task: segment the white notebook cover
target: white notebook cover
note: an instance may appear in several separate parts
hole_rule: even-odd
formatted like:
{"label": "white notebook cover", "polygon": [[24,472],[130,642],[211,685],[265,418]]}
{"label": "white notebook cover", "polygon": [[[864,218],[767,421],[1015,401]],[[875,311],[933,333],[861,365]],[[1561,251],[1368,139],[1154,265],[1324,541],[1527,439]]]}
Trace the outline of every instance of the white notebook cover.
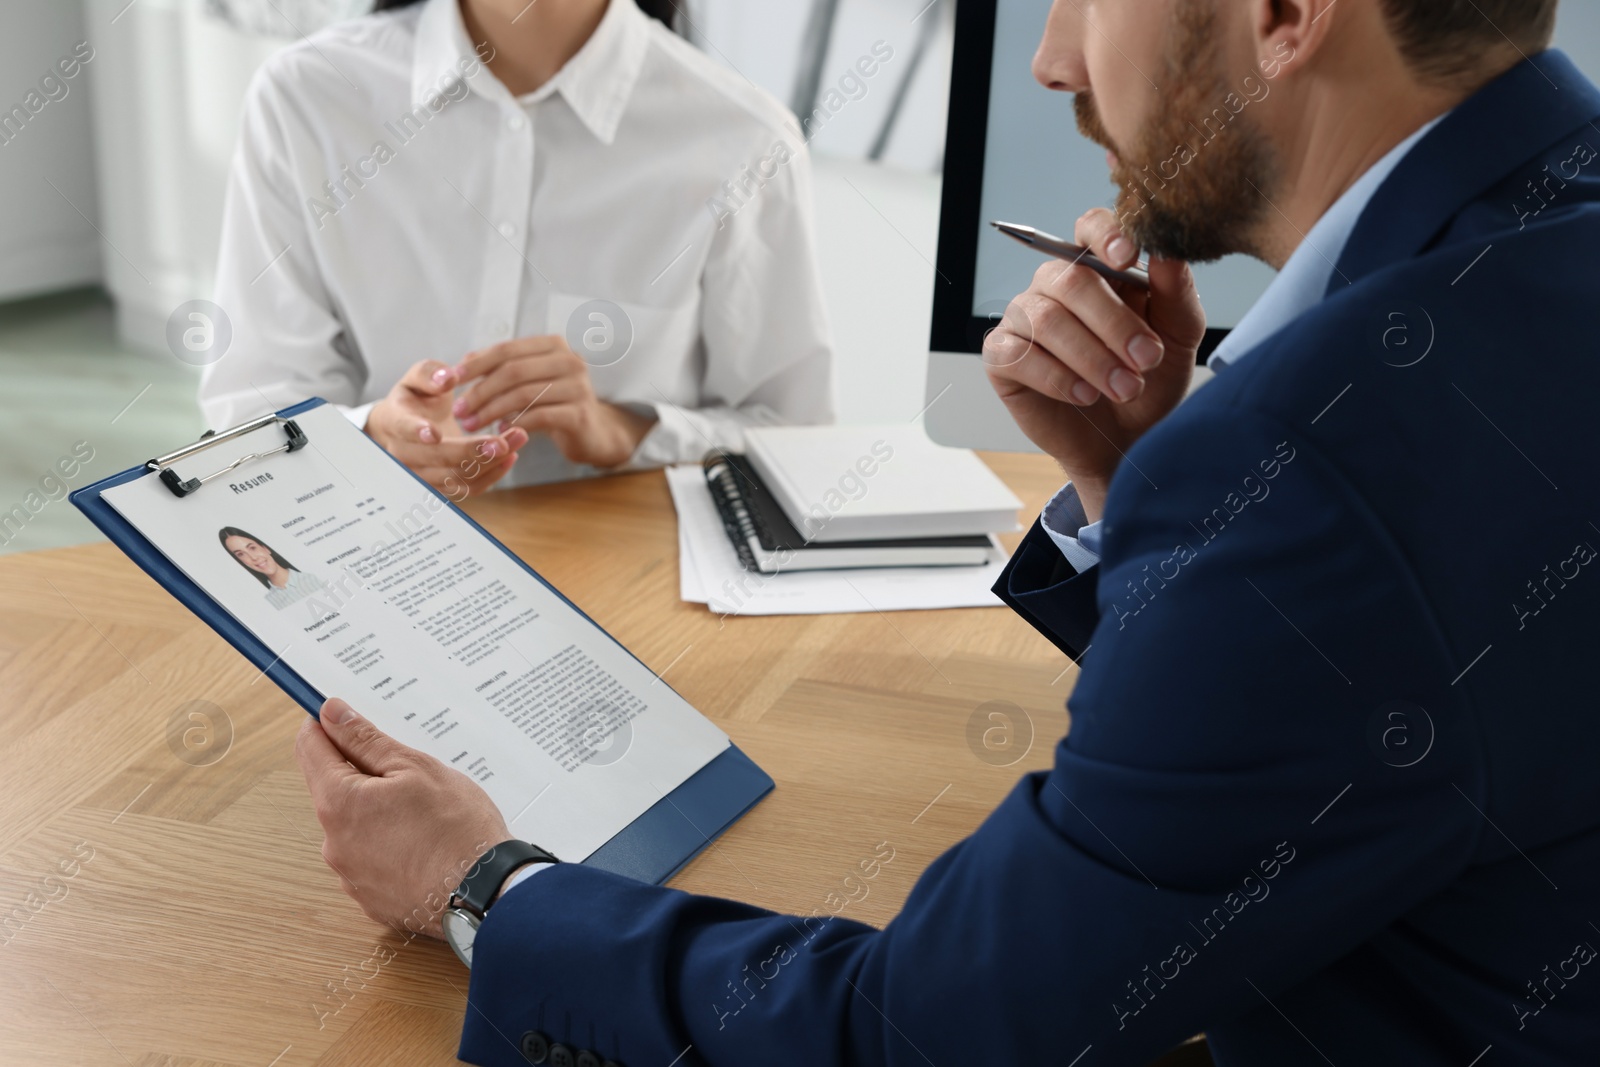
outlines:
{"label": "white notebook cover", "polygon": [[1021,502],[973,451],[935,445],[917,424],[807,427],[758,427],[745,430],[747,454],[796,528],[815,542],[880,538],[973,535],[1016,530]]}

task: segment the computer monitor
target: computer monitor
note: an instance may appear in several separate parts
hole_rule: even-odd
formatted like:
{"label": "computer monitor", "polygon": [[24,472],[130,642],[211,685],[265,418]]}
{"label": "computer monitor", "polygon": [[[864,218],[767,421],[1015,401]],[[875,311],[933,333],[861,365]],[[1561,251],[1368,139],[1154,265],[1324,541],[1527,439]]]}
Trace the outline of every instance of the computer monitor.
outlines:
{"label": "computer monitor", "polygon": [[[1032,78],[1031,65],[1050,7],[1050,0],[958,0],[957,6],[926,400],[925,427],[935,441],[954,446],[1009,451],[1035,451],[1018,429],[986,380],[979,353],[984,335],[993,328],[1012,297],[1026,289],[1043,256],[990,228],[991,219],[1034,226],[1070,240],[1075,220],[1092,205],[1112,205],[1116,191],[1109,178],[1104,149],[1078,134],[1070,94],[1048,90]],[[1195,268],[1197,285],[1212,328],[1203,354],[1244,314],[1274,276],[1270,268],[1245,256],[1234,256]]]}
{"label": "computer monitor", "polygon": [[[1115,200],[1103,149],[1078,134],[1070,94],[1047,90],[1032,78],[1031,65],[1050,7],[1050,0],[958,0],[926,397],[925,426],[933,440],[953,446],[1035,452],[989,387],[978,355],[984,335],[994,326],[1011,297],[1025,289],[1043,257],[993,230],[987,223],[996,219],[1032,225],[1071,240],[1074,221],[1089,207]],[[1195,267],[1197,286],[1211,326],[1202,357],[1255,301],[1274,275],[1270,268],[1244,256]],[[1560,5],[1554,40],[1592,79],[1600,80],[1600,3],[1571,0]]]}

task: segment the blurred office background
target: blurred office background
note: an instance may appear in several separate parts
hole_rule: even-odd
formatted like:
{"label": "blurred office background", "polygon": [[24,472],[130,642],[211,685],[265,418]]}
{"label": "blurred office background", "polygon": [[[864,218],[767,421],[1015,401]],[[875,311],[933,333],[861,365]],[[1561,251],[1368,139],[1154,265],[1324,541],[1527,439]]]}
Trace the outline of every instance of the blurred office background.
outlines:
{"label": "blurred office background", "polygon": [[[253,71],[270,53],[331,22],[366,12],[369,0],[7,0],[0,12],[0,117],[19,104],[83,41],[94,51],[77,76],[50,86],[43,106],[18,133],[0,141],[0,420],[6,431],[0,462],[0,512],[19,504],[79,441],[87,440],[95,455],[73,488],[194,438],[204,429],[194,397],[198,373],[167,351],[166,320],[181,303],[211,296],[225,178],[238,128],[238,107]],[[853,422],[911,419],[920,410],[953,16],[952,0],[686,0],[680,33],[799,111],[809,111],[878,40],[894,48],[894,59],[818,131],[812,143],[826,284],[841,354],[841,416]],[[0,553],[90,541],[97,535],[68,502],[50,500],[17,536],[0,537]]]}
{"label": "blurred office background", "polygon": [[[189,441],[204,429],[194,397],[197,374],[166,348],[166,320],[180,304],[211,295],[225,177],[238,127],[239,101],[255,68],[273,51],[339,18],[362,14],[372,0],[5,0],[0,12],[0,118],[21,104],[84,41],[93,53],[74,77],[49,85],[43,104],[18,132],[0,128],[0,414],[0,513],[23,501],[82,440],[95,452],[72,488]],[[813,141],[821,262],[840,361],[841,418],[851,422],[910,420],[922,409],[954,0],[679,0],[687,15],[678,29],[698,46],[805,115],[878,40],[894,48],[894,60],[822,128]],[[65,500],[49,500],[18,535],[0,535],[0,553],[90,541],[97,535]],[[1556,39],[1595,75],[1600,73],[1600,3],[1567,0]]]}

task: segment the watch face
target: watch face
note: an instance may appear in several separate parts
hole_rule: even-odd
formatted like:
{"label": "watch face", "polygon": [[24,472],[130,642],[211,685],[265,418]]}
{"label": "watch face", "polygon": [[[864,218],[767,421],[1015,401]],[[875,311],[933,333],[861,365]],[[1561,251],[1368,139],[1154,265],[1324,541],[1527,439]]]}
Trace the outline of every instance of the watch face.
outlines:
{"label": "watch face", "polygon": [[441,922],[445,938],[462,962],[470,968],[472,963],[473,946],[480,919],[475,915],[461,908],[450,908],[443,916]]}

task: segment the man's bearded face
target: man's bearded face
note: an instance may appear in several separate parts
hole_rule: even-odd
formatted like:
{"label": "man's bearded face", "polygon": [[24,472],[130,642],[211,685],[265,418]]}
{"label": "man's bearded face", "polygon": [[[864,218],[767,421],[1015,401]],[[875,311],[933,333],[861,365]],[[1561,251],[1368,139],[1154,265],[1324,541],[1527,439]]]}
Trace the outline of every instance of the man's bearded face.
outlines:
{"label": "man's bearded face", "polygon": [[[1227,86],[1212,16],[1202,0],[1179,0],[1166,69],[1168,75],[1159,86],[1159,110],[1127,147],[1116,145],[1102,123],[1091,92],[1080,92],[1073,97],[1077,123],[1083,135],[1111,151],[1111,179],[1120,189],[1115,209],[1123,229],[1140,247],[1166,258],[1205,262],[1236,252],[1249,252],[1249,234],[1267,209],[1276,169],[1272,150],[1250,115],[1243,95]],[[1223,106],[1230,93],[1239,111]]]}

